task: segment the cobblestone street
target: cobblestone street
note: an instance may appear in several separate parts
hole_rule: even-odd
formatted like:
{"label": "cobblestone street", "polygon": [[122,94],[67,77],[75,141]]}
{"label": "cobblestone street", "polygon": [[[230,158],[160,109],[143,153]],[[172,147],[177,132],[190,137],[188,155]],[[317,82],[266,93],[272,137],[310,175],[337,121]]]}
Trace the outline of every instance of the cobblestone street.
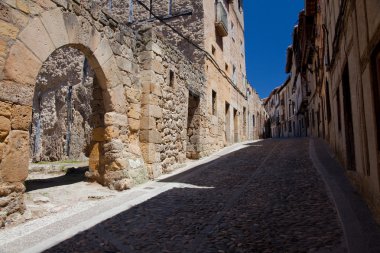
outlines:
{"label": "cobblestone street", "polygon": [[[294,139],[292,140],[270,140],[252,144],[243,149],[227,155],[210,163],[199,166],[192,170],[164,180],[166,182],[178,182],[196,186],[187,188],[174,188],[99,224],[52,248],[45,252],[348,252],[347,245],[341,221],[330,194],[318,171],[314,167],[309,155],[309,139]],[[378,227],[373,224],[366,227],[373,232],[371,239],[367,239],[364,245],[373,252],[379,252]],[[349,238],[360,244],[360,239]]]}

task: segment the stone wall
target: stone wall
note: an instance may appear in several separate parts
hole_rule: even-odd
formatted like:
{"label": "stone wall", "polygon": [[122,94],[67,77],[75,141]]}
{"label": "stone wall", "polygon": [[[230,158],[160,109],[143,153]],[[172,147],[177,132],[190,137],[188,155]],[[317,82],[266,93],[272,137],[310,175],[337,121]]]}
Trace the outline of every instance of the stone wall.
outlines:
{"label": "stone wall", "polygon": [[[183,40],[166,27],[144,21],[139,24],[127,25],[125,12],[126,4],[122,1],[108,1],[48,0],[36,2],[31,0],[0,2],[0,199],[0,225],[23,212],[23,183],[27,176],[31,149],[34,160],[56,160],[88,156],[90,169],[87,177],[113,189],[123,190],[177,168],[189,158],[194,159],[206,156],[228,144],[225,139],[226,126],[225,101],[231,103],[231,128],[237,136],[236,141],[246,140],[252,136],[248,131],[249,127],[241,128],[245,122],[242,116],[247,117],[252,114],[251,100],[247,100],[214,66],[205,63],[203,53]],[[174,18],[170,22],[202,47],[204,40],[203,1],[174,1],[173,13],[188,9],[193,9],[193,15]],[[218,91],[215,116],[211,109],[211,90]],[[71,131],[70,141],[67,133]],[[67,147],[71,142],[69,154]]]}
{"label": "stone wall", "polygon": [[[128,120],[128,111],[135,97],[132,90],[139,90],[139,81],[135,78],[138,70],[136,57],[134,54],[139,35],[131,29],[124,28],[94,1],[47,1],[42,2],[26,1],[1,1],[0,6],[0,97],[1,104],[0,131],[0,226],[23,212],[23,192],[25,188],[23,183],[27,176],[30,156],[29,133],[32,120],[32,110],[38,111],[35,102],[38,97],[38,88],[44,90],[44,64],[53,53],[63,47],[72,47],[81,51],[94,71],[97,83],[94,87],[100,87],[101,92],[95,92],[93,101],[101,99],[104,113],[92,133],[87,134],[91,137],[89,153],[90,161],[90,171],[87,175],[102,184],[121,191],[147,179],[146,170],[139,146],[130,133],[133,127]],[[55,98],[59,97],[57,104],[63,103],[66,89],[54,89],[54,82],[46,82],[48,89],[56,90]],[[78,101],[89,101],[81,95],[87,92],[86,83],[73,92]],[[88,117],[79,103],[73,107],[81,116],[76,119]],[[42,109],[41,114],[48,112],[51,120],[55,111],[60,118],[59,110]],[[89,144],[83,131],[77,135],[83,142]],[[62,143],[57,142],[57,149],[62,149]],[[77,83],[78,79],[74,74],[72,82]],[[44,120],[45,127],[50,123],[56,123]],[[43,104],[49,104],[47,100],[42,99]],[[41,85],[36,86],[37,78]],[[83,129],[88,128],[85,123]],[[53,131],[60,131],[59,127]],[[68,63],[64,62],[61,68]],[[81,66],[74,62],[75,66]]]}
{"label": "stone wall", "polygon": [[[201,138],[201,129],[200,122],[206,117],[205,94],[204,88],[205,81],[204,74],[196,68],[173,46],[162,39],[163,34],[151,32],[153,30],[148,30],[143,33],[145,47],[142,47],[139,58],[141,67],[140,76],[142,91],[142,112],[140,141],[144,157],[149,169],[150,177],[154,178],[166,172],[173,170],[180,164],[185,163],[187,151],[192,153],[192,158],[198,158],[202,149]],[[189,104],[189,99],[193,96],[198,97],[199,101],[198,109],[193,107],[193,104]],[[194,117],[189,117],[189,115],[194,114]],[[198,143],[194,140],[199,139]]]}
{"label": "stone wall", "polygon": [[[204,38],[204,9],[202,0],[180,0],[172,1],[172,8],[171,10],[172,16],[169,15],[169,1],[164,0],[162,1],[154,0],[152,3],[152,11],[155,15],[165,19],[165,21],[173,27],[183,35],[188,38],[196,44],[203,48]],[[138,30],[143,26],[148,23],[153,25],[160,30],[167,42],[173,45],[194,64],[204,64],[204,54],[194,47],[189,45],[184,39],[170,28],[163,24],[152,16],[143,6],[137,3],[137,1],[133,1],[133,12],[130,16],[130,1],[114,0],[112,2],[112,6],[106,3],[104,4],[117,18],[121,22],[126,24],[130,22],[129,26]],[[150,0],[142,0],[141,2],[150,8]]]}

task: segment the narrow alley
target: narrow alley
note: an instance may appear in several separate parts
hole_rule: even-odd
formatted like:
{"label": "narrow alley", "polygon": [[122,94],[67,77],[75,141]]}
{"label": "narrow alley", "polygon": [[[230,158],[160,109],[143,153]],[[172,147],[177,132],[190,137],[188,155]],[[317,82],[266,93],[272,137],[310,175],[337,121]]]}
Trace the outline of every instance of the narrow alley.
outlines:
{"label": "narrow alley", "polygon": [[[303,138],[301,139],[273,140],[246,143],[240,150],[232,152],[214,160],[173,176],[153,182],[149,187],[142,185],[145,189],[161,188],[160,184],[180,183],[183,187],[175,187],[116,215],[50,248],[45,252],[380,252],[380,231],[366,206],[344,176],[344,171],[330,155],[327,145],[320,140]],[[45,249],[30,247],[28,253]],[[54,230],[50,231],[44,228],[44,233],[56,234]],[[19,243],[29,241],[20,237]],[[16,240],[11,247],[19,246]],[[41,233],[35,231],[36,236]],[[41,242],[45,246],[50,244]]]}

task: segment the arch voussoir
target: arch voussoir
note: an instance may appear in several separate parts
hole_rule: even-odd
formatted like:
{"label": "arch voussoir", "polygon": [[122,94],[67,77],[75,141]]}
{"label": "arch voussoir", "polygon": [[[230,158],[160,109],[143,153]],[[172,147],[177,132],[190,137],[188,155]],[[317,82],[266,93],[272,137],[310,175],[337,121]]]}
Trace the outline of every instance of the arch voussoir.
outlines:
{"label": "arch voussoir", "polygon": [[53,43],[40,18],[38,17],[34,17],[25,29],[20,33],[19,38],[36,56],[43,63],[51,54],[56,48]]}
{"label": "arch voussoir", "polygon": [[116,112],[120,114],[126,114],[127,110],[124,92],[124,89],[122,85],[118,85],[118,86],[108,89],[103,92],[103,96],[105,101],[105,107],[106,111],[111,112]]}
{"label": "arch voussoir", "polygon": [[10,51],[9,56],[5,64],[4,71],[4,75],[6,80],[11,80],[16,82],[21,85],[24,84],[34,86],[36,76],[37,76],[40,69],[42,65],[42,61],[38,58],[36,56],[24,43],[18,40],[13,46]]}
{"label": "arch voussoir", "polygon": [[41,18],[43,24],[45,28],[55,47],[56,48],[69,44],[69,39],[66,28],[64,20],[62,11],[58,8],[54,9],[54,10],[42,13]]}

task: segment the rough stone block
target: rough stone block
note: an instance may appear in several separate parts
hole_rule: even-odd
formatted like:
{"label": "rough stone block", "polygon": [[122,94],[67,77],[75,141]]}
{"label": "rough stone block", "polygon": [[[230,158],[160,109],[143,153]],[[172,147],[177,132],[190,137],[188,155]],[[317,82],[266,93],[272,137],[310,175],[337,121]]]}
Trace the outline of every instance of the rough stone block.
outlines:
{"label": "rough stone block", "polygon": [[0,140],[1,142],[5,140],[5,139],[8,135],[11,130],[11,121],[7,118],[3,116],[0,116]]}
{"label": "rough stone block", "polygon": [[141,143],[141,149],[143,157],[145,162],[149,164],[156,163],[160,161],[160,155],[156,150],[156,145],[152,143]]}
{"label": "rough stone block", "polygon": [[160,102],[160,98],[156,95],[152,94],[146,94],[142,97],[141,104],[144,105],[156,105],[158,106]]}
{"label": "rough stone block", "polygon": [[94,51],[94,55],[101,66],[103,65],[113,56],[113,52],[111,47],[107,38],[103,38],[100,43],[95,52]]}
{"label": "rough stone block", "polygon": [[153,60],[150,64],[150,69],[151,69],[156,73],[161,75],[165,74],[165,69],[163,65],[159,62],[155,60]]}
{"label": "rough stone block", "polygon": [[160,85],[158,84],[151,84],[151,93],[158,96],[158,97],[162,97],[162,90]]}
{"label": "rough stone block", "polygon": [[9,8],[11,7],[2,2],[0,2],[0,19],[4,21],[8,21],[7,22],[11,21],[11,10],[14,8]]}
{"label": "rough stone block", "polygon": [[105,133],[105,129],[103,128],[95,128],[94,130],[93,128],[92,135],[92,141],[101,142],[105,141],[106,140]]}
{"label": "rough stone block", "polygon": [[124,149],[124,145],[121,140],[117,139],[115,139],[105,144],[104,145],[104,151],[107,153],[121,153]]}
{"label": "rough stone block", "polygon": [[17,36],[19,32],[19,29],[15,26],[2,20],[0,20],[0,35],[12,39],[16,39]]}
{"label": "rough stone block", "polygon": [[131,131],[132,132],[138,132],[136,131],[140,130],[140,120],[135,119],[131,118],[130,120],[129,118],[129,128]]}
{"label": "rough stone block", "polygon": [[161,47],[157,44],[156,43],[152,43],[151,47],[153,52],[160,56],[161,54],[162,56],[162,51]]}
{"label": "rough stone block", "polygon": [[11,117],[11,111],[12,105],[9,103],[1,102],[0,100],[0,116],[3,116],[9,118]]}
{"label": "rough stone block", "polygon": [[107,128],[106,126],[105,132],[105,136],[106,140],[110,140],[118,138],[120,136],[120,132],[119,127],[115,126],[108,126]]}
{"label": "rough stone block", "polygon": [[162,143],[162,137],[160,133],[156,130],[154,129],[150,130],[142,130],[140,133],[140,141],[144,143],[151,143],[158,144]]}
{"label": "rough stone block", "polygon": [[[118,86],[122,86],[122,84],[121,80],[119,76],[119,71],[120,71],[117,65],[116,61],[114,57],[111,57],[109,60],[100,67],[101,70],[104,74],[104,78],[99,78],[98,76],[98,80],[100,85],[103,89],[107,89],[112,88]],[[97,69],[94,70],[97,71]]]}
{"label": "rough stone block", "polygon": [[128,118],[126,115],[117,113],[115,112],[108,112],[110,113],[106,113],[104,117],[104,122],[106,126],[112,126],[127,127],[128,125]]}
{"label": "rough stone block", "polygon": [[26,179],[28,174],[29,158],[29,133],[24,131],[11,131],[8,137],[6,138],[5,143],[7,146],[0,165],[0,176],[4,182],[22,182]]}
{"label": "rough stone block", "polygon": [[140,76],[140,78],[139,78],[141,82],[141,84],[146,83],[154,83],[155,81],[155,73],[154,71],[149,69],[150,70],[143,70],[139,72]]}
{"label": "rough stone block", "polygon": [[28,106],[16,105],[15,104],[12,108],[12,117],[11,115],[12,129],[15,130],[26,130],[26,132],[29,128],[32,116],[32,108]]}
{"label": "rough stone block", "polygon": [[124,89],[122,85],[107,90],[107,92],[103,92],[103,97],[106,103],[105,106],[106,111],[112,111],[117,112],[122,114],[126,113],[127,109],[126,105],[126,101],[124,93]]}
{"label": "rough stone block", "polygon": [[0,163],[4,155],[6,148],[6,144],[2,143],[0,143]]}
{"label": "rough stone block", "polygon": [[70,43],[78,43],[79,41],[79,37],[78,39],[79,33],[79,26],[80,28],[79,22],[77,17],[74,13],[68,12],[70,13],[65,13],[64,12],[63,17],[69,40]]}
{"label": "rough stone block", "polygon": [[154,117],[143,117],[141,120],[141,129],[146,130],[150,130],[156,128],[156,121]]}
{"label": "rough stone block", "polygon": [[7,41],[5,41],[1,39],[0,40],[0,59],[3,59],[3,60],[0,60],[3,62],[5,58],[7,56],[8,46],[6,42]]}
{"label": "rough stone block", "polygon": [[26,28],[20,33],[19,37],[24,44],[27,45],[30,50],[38,57],[41,62],[45,61],[55,49],[55,47],[49,35],[40,19],[36,17],[32,20]]}
{"label": "rough stone block", "polygon": [[117,64],[121,70],[131,73],[132,73],[133,69],[132,65],[133,65],[131,61],[123,57],[119,56],[116,58]]}
{"label": "rough stone block", "polygon": [[89,167],[90,171],[94,172],[98,170],[100,162],[100,154],[102,154],[102,147],[100,143],[94,143],[92,146],[89,157]]}
{"label": "rough stone block", "polygon": [[33,98],[34,92],[34,88],[31,86],[27,85],[19,84],[15,82],[1,82],[0,80],[0,100],[8,101],[24,105],[32,105]]}
{"label": "rough stone block", "polygon": [[55,8],[57,9],[46,12],[42,13],[41,18],[42,21],[48,33],[56,48],[58,48],[69,43],[69,39],[68,37],[62,12],[59,8]]}
{"label": "rough stone block", "polygon": [[15,26],[0,19],[0,35],[11,39],[16,39],[19,32],[19,29]]}
{"label": "rough stone block", "polygon": [[11,12],[12,21],[16,26],[21,27],[26,27],[30,19],[30,17],[26,14],[15,9],[12,9]]}
{"label": "rough stone block", "polygon": [[139,62],[141,63],[147,60],[151,60],[154,59],[154,53],[151,51],[144,51],[140,53],[138,57]]}
{"label": "rough stone block", "polygon": [[128,117],[131,118],[136,119],[140,119],[141,115],[141,109],[140,104],[130,104],[130,105],[129,109],[130,108],[128,112]]}
{"label": "rough stone block", "polygon": [[92,27],[90,36],[88,46],[92,52],[95,52],[98,47],[100,43],[102,38],[101,39],[101,34],[97,31],[95,27]]}
{"label": "rough stone block", "polygon": [[151,175],[153,179],[160,177],[163,173],[162,169],[162,165],[158,162],[156,163],[155,163],[151,165],[150,164]]}
{"label": "rough stone block", "polygon": [[16,0],[5,0],[3,1],[14,8],[16,8]]}
{"label": "rough stone block", "polygon": [[4,69],[5,73],[5,78],[9,80],[13,80],[21,84],[25,84],[34,85],[36,78],[43,63],[37,58],[35,56],[24,44],[20,42],[16,42],[14,46],[12,47]]}
{"label": "rough stone block", "polygon": [[157,105],[147,105],[143,107],[143,111],[142,111],[144,116],[149,116],[157,118],[162,118],[163,114],[161,107],[160,107]]}
{"label": "rough stone block", "polygon": [[28,3],[24,0],[16,0],[16,8],[27,14],[31,13],[30,12],[30,9]]}

